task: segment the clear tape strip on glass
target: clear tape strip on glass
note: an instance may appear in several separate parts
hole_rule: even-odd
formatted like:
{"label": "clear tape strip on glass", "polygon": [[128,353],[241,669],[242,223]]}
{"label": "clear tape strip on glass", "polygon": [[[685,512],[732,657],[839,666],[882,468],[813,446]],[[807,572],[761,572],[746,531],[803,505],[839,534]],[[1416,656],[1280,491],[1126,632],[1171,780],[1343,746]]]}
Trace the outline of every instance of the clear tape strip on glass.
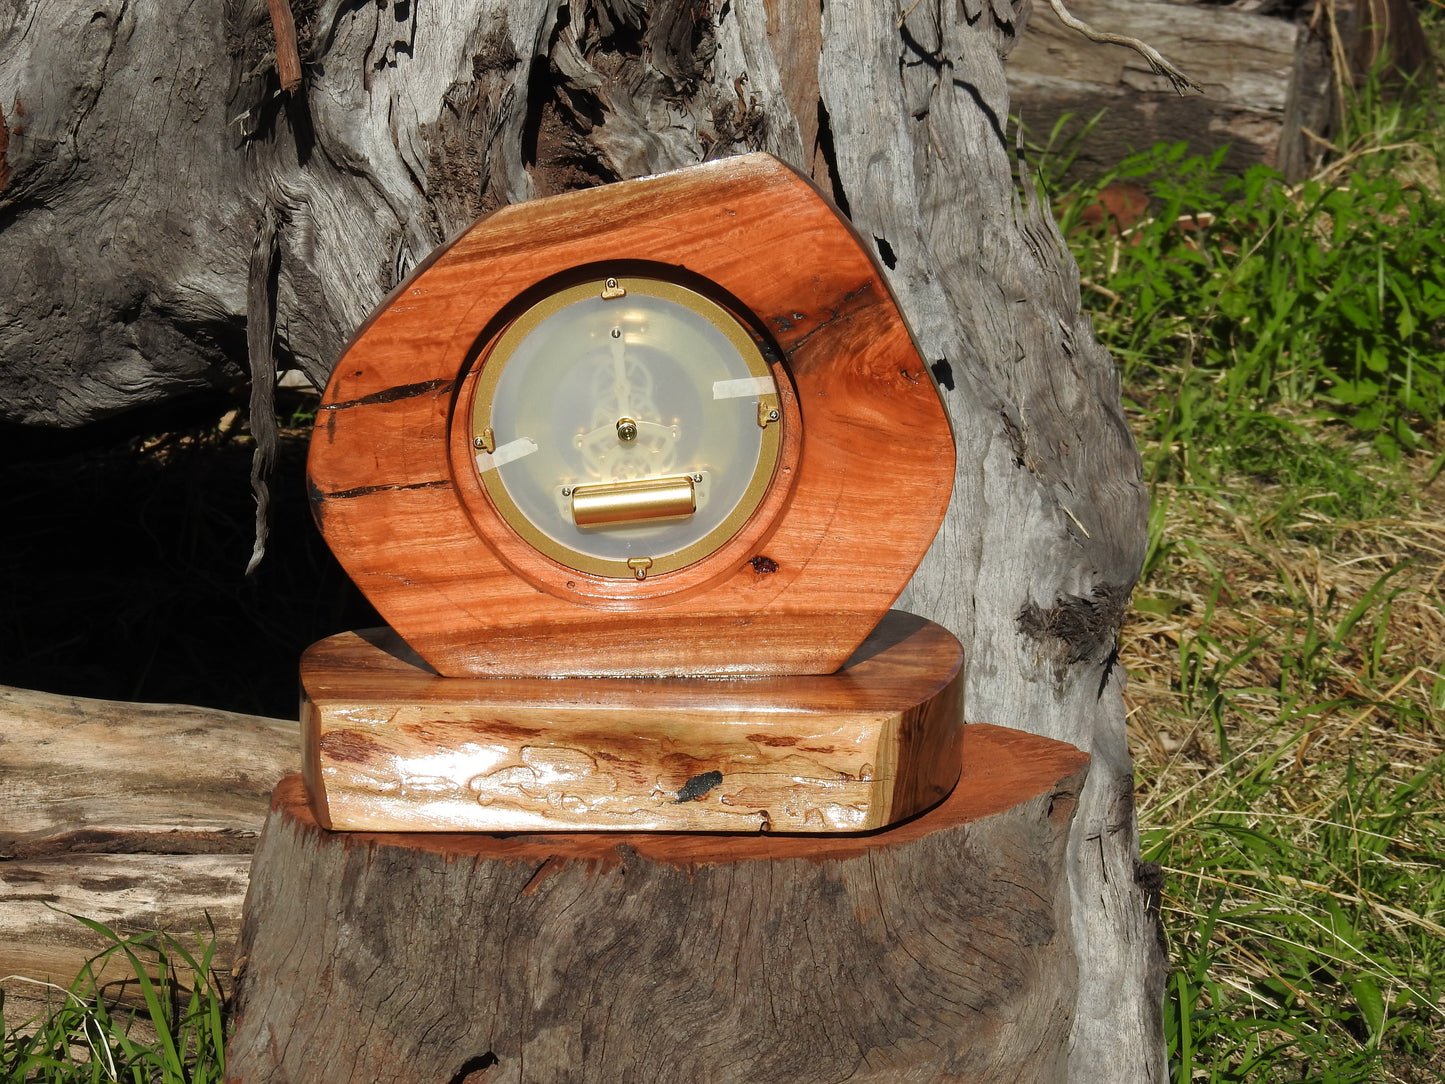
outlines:
{"label": "clear tape strip on glass", "polygon": [[714,381],[713,386],[713,400],[762,396],[776,393],[776,385],[771,376],[762,376]]}
{"label": "clear tape strip on glass", "polygon": [[480,453],[475,456],[478,471],[484,473],[498,468],[536,452],[539,446],[535,441],[529,438],[519,438],[498,447],[491,453]]}

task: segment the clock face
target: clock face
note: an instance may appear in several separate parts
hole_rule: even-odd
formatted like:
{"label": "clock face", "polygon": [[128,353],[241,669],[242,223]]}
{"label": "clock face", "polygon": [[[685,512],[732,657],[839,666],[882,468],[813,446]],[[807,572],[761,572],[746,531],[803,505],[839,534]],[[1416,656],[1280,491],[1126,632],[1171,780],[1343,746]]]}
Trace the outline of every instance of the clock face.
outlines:
{"label": "clock face", "polygon": [[716,551],[736,535],[763,500],[777,468],[784,420],[775,376],[748,332],[725,310],[694,291],[654,278],[607,278],[560,290],[532,307],[507,328],[483,360],[471,405],[471,451],[475,471],[497,512],[527,544],[566,568],[606,578],[642,580],[686,567]]}

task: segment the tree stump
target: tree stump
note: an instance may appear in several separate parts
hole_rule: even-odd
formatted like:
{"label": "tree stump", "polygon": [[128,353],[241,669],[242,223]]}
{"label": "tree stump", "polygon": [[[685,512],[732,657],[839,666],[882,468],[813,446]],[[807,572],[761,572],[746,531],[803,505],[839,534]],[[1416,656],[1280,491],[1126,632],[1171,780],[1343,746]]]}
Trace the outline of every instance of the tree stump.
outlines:
{"label": "tree stump", "polygon": [[233,1081],[472,1082],[673,1080],[799,1084],[812,1081],[1056,1081],[1064,1079],[1077,982],[1065,861],[1069,825],[1089,759],[1072,745],[979,723],[965,728],[962,782],[932,811],[881,832],[849,837],[611,833],[488,835],[331,833],[316,825],[297,775],[280,783],[254,864],[243,931],[237,1029],[228,1050],[228,1078]]}

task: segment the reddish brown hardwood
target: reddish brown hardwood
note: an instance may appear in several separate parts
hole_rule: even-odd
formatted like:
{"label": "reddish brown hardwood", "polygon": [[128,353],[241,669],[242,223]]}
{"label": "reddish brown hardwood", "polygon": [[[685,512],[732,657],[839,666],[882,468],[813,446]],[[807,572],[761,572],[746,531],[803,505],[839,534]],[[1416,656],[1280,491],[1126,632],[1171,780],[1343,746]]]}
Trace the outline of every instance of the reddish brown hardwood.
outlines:
{"label": "reddish brown hardwood", "polygon": [[[433,258],[378,309],[338,363],[318,415],[309,465],[316,520],[341,562],[391,626],[434,668],[447,676],[750,673],[831,673],[843,663],[897,597],[934,537],[951,493],[954,447],[941,403],[888,289],[854,233],[804,178],[770,157],[757,155],[504,208],[482,221]],[[514,299],[563,272],[591,264],[596,270],[676,267],[705,277],[756,317],[785,360],[801,421],[801,446],[778,499],[762,506],[772,525],[751,524],[711,559],[638,585],[567,575],[539,586],[518,573],[517,540],[491,510],[470,472],[453,468],[466,442],[452,415],[477,352],[513,314]]]}
{"label": "reddish brown hardwood", "polygon": [[276,65],[278,79],[282,90],[290,94],[294,93],[302,84],[302,72],[294,16],[288,0],[267,0],[275,41]]}
{"label": "reddish brown hardwood", "polygon": [[390,847],[408,852],[466,859],[545,863],[549,860],[613,864],[631,852],[651,862],[682,870],[743,861],[803,859],[814,861],[851,858],[920,840],[935,832],[1003,814],[1043,794],[1051,794],[1049,816],[1060,824],[1072,816],[1077,791],[1061,782],[1084,773],[1090,757],[1072,745],[1004,727],[975,723],[966,725],[959,747],[960,763],[956,785],[946,798],[922,815],[878,831],[847,834],[701,833],[615,832],[451,833],[329,832],[318,821],[302,774],[287,775],[273,791],[270,823],[280,819],[309,839],[350,848]]}
{"label": "reddish brown hardwood", "polygon": [[431,673],[389,630],[342,634],[314,644],[302,660],[305,773],[318,822],[329,828],[376,831],[544,831],[561,829],[821,833],[869,831],[917,814],[940,801],[958,780],[962,731],[962,652],[955,638],[937,625],[893,610],[845,668],[833,675],[705,678],[444,678]]}

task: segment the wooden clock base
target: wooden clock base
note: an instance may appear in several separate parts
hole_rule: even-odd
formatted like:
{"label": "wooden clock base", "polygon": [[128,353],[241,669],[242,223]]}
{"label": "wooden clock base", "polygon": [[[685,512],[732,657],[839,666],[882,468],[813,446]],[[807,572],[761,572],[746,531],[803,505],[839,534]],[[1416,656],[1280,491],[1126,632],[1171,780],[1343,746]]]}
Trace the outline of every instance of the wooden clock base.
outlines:
{"label": "wooden clock base", "polygon": [[336,635],[311,646],[301,661],[306,785],[317,822],[325,828],[368,831],[534,832],[564,829],[726,832],[849,833],[876,829],[919,814],[947,796],[959,778],[962,731],[962,650],[956,639],[939,625],[892,610],[841,671],[825,676],[657,678],[452,678],[438,676],[387,629]]}

